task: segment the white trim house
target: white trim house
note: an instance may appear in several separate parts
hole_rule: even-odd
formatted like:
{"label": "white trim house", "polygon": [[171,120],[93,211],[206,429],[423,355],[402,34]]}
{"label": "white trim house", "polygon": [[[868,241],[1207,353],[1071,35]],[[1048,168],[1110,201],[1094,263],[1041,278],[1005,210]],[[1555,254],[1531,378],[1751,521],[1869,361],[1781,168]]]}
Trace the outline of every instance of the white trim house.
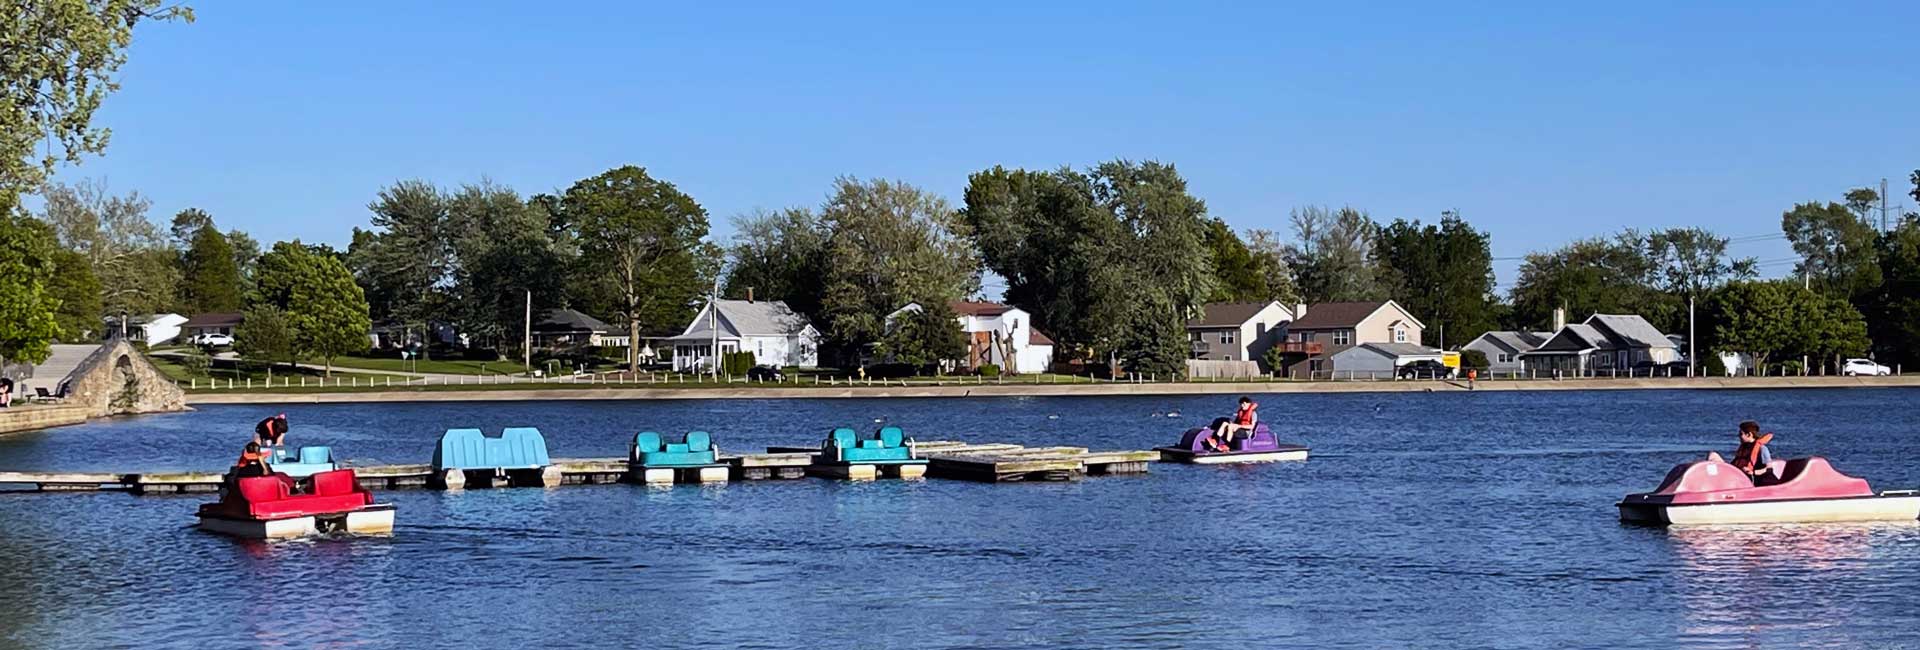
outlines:
{"label": "white trim house", "polygon": [[805,368],[817,367],[821,335],[804,316],[793,311],[782,301],[727,300],[723,299],[705,305],[680,335],[665,339],[674,349],[672,364],[675,371],[707,371],[713,368],[711,357],[716,343],[721,354],[743,351],[754,352],[756,364],[776,367],[795,366]]}
{"label": "white trim house", "polygon": [[[1003,372],[1011,374],[1032,374],[1045,372],[1051,366],[1055,343],[1032,325],[1030,314],[1016,307],[993,302],[949,301],[949,305],[967,338],[967,357],[960,360],[963,368],[971,370],[987,364],[997,365]],[[918,303],[909,303],[885,317],[889,325],[898,316],[923,309]]]}

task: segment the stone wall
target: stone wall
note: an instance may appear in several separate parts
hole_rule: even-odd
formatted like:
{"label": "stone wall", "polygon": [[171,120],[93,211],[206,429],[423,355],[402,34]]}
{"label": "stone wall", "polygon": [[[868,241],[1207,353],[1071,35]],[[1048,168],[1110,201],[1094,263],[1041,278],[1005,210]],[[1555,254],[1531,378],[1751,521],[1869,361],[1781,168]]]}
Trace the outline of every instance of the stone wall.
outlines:
{"label": "stone wall", "polygon": [[86,406],[90,417],[129,414],[180,411],[187,410],[184,391],[155,367],[143,353],[121,338],[106,343],[83,360],[67,377],[69,394],[66,403]]}
{"label": "stone wall", "polygon": [[12,408],[0,409],[0,434],[35,430],[84,423],[88,416],[88,409],[81,406],[28,404],[16,402]]}

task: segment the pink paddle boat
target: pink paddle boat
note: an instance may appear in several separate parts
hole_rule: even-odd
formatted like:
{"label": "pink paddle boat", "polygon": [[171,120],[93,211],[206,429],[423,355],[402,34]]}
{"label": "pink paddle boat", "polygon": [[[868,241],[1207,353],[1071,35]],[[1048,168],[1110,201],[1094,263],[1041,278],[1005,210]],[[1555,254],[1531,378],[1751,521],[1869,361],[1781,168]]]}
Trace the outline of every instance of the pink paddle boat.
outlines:
{"label": "pink paddle boat", "polygon": [[1823,457],[1777,460],[1769,465],[1778,482],[1757,486],[1740,470],[1712,453],[1707,460],[1684,463],[1673,468],[1655,491],[1628,495],[1617,505],[1623,521],[1658,525],[1889,521],[1912,521],[1920,518],[1920,493],[1910,490],[1875,493],[1865,480],[1838,473]]}

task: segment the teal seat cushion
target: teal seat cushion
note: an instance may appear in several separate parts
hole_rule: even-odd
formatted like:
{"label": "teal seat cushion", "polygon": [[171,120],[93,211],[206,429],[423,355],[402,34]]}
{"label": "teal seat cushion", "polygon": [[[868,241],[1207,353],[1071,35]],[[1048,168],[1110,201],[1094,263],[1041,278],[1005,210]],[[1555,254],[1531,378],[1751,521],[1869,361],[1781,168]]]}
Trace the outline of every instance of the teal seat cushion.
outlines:
{"label": "teal seat cushion", "polygon": [[859,447],[863,449],[879,449],[883,447],[882,441],[878,440],[870,439],[860,441]]}
{"label": "teal seat cushion", "polygon": [[904,435],[900,428],[890,426],[880,429],[878,437],[884,446],[889,447],[899,447],[903,445]]}
{"label": "teal seat cushion", "polygon": [[829,438],[833,446],[840,448],[848,448],[855,447],[857,435],[853,429],[847,428],[837,428],[832,431]]}
{"label": "teal seat cushion", "polygon": [[658,432],[647,431],[637,434],[634,445],[637,452],[643,453],[660,451],[662,443],[661,436]]}
{"label": "teal seat cushion", "polygon": [[685,440],[685,444],[688,450],[697,452],[708,450],[711,446],[711,437],[709,433],[704,431],[692,431],[687,434]]}

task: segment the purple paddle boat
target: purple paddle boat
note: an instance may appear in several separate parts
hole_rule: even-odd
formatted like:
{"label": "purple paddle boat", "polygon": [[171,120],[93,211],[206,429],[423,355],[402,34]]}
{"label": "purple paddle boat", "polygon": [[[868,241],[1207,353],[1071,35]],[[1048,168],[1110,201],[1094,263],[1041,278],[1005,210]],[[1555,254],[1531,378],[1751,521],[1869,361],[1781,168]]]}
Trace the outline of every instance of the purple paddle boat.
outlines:
{"label": "purple paddle boat", "polygon": [[1305,446],[1279,443],[1263,421],[1255,425],[1251,437],[1235,438],[1228,451],[1214,451],[1205,442],[1212,432],[1211,427],[1196,427],[1185,432],[1177,446],[1156,447],[1166,461],[1200,464],[1224,464],[1307,460],[1309,448]]}

